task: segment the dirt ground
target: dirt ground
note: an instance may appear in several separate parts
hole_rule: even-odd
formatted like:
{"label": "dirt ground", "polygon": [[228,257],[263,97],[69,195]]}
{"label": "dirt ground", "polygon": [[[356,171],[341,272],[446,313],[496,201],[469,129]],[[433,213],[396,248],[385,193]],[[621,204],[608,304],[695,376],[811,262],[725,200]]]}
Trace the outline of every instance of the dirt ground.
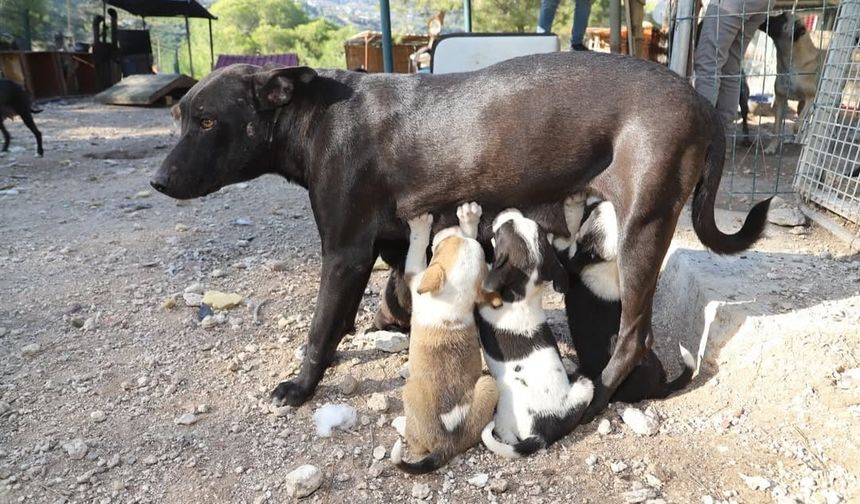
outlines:
{"label": "dirt ground", "polygon": [[[312,502],[386,502],[425,499],[437,502],[650,503],[859,502],[860,362],[860,262],[838,241],[818,228],[772,229],[756,251],[790,253],[795,259],[774,263],[774,277],[746,279],[752,283],[771,282],[771,296],[786,318],[760,335],[756,356],[723,352],[718,366],[699,376],[689,389],[666,400],[637,405],[657,412],[661,430],[654,436],[638,436],[621,421],[617,405],[548,450],[522,461],[501,460],[478,446],[432,476],[408,477],[373,456],[374,447],[390,448],[397,437],[390,420],[403,413],[399,391],[407,353],[387,354],[364,347],[361,336],[373,316],[387,272],[375,272],[359,312],[357,336],[347,336],[313,400],[302,408],[272,408],[267,395],[275,384],[296,372],[315,302],[320,262],[319,241],[305,191],[269,176],[190,202],[176,202],[149,190],[148,179],[175,139],[168,110],[108,107],[83,100],[50,104],[36,119],[45,136],[45,158],[33,157],[32,138],[19,121],[8,123],[15,149],[0,161],[0,502],[78,502],[235,503],[287,502],[285,475],[302,464],[315,464],[324,474],[322,486],[305,500]],[[243,296],[244,304],[226,312],[226,323],[205,329],[197,320],[197,309],[184,305],[182,293],[195,283]],[[316,435],[312,413],[325,402],[352,404],[361,416],[356,428],[324,439]],[[547,297],[556,331],[564,335],[558,294]],[[679,369],[671,345],[658,346],[671,375]],[[383,413],[368,405],[372,393],[384,393],[390,405]],[[340,385],[347,373],[358,380],[357,390],[346,395]],[[610,433],[597,433],[601,419],[610,421]],[[694,243],[691,233],[681,230],[677,240]]]}

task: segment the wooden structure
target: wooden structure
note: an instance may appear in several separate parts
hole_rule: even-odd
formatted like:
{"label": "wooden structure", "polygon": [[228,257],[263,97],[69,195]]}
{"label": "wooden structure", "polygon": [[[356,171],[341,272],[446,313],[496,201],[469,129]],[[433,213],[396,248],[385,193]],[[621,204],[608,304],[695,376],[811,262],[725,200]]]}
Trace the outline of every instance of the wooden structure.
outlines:
{"label": "wooden structure", "polygon": [[185,75],[175,74],[138,74],[123,78],[120,82],[96,95],[93,99],[102,103],[116,105],[140,105],[144,106],[151,105],[168,96],[178,98],[185,94],[197,81]]}
{"label": "wooden structure", "polygon": [[[384,71],[383,50],[383,38],[381,32],[366,31],[357,34],[346,41],[344,45],[347,68],[352,69],[363,69],[371,73]],[[428,45],[430,41],[430,35],[402,35],[393,46],[393,72],[398,73],[410,73],[410,55],[419,49]]]}
{"label": "wooden structure", "polygon": [[3,77],[21,83],[36,100],[68,96],[93,94],[96,90],[96,79],[92,54],[88,53],[45,51],[0,51],[0,73]]}

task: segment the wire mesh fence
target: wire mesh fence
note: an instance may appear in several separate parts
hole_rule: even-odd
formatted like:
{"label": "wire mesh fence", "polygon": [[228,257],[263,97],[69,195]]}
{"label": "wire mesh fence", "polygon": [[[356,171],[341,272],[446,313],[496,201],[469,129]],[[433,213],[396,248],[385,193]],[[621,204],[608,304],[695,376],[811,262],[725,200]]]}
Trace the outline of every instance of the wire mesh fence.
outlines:
{"label": "wire mesh fence", "polygon": [[[839,11],[839,0],[779,0],[775,1],[724,0],[700,11],[681,5],[685,0],[673,0],[673,27],[690,20],[696,27],[683,54],[689,54],[688,75],[700,91],[704,88],[702,81],[715,80],[716,95],[708,96],[719,110],[730,110],[726,121],[728,140],[726,164],[718,204],[725,208],[744,210],[757,201],[775,194],[792,197],[795,189],[792,183],[798,170],[804,136],[797,133],[800,126],[818,116],[819,98],[814,98],[827,49],[831,45],[838,11],[841,17],[854,16],[854,26],[843,25],[846,34],[839,42],[847,47],[857,42],[847,32],[856,29],[857,12],[845,6],[860,0],[843,0],[843,7]],[[707,37],[735,37],[733,44],[709,44],[700,38],[703,34]],[[723,89],[737,89],[732,102],[727,104]],[[854,73],[840,74],[843,83],[857,79],[855,62]],[[845,149],[842,155],[847,158],[858,152]],[[731,64],[732,55],[740,56],[738,64]],[[844,109],[832,119],[845,116]],[[845,184],[842,193],[851,189]],[[678,47],[670,47],[670,55]],[[710,67],[701,63],[711,61]],[[685,16],[676,13],[692,13]]]}
{"label": "wire mesh fence", "polygon": [[803,132],[803,148],[793,185],[803,198],[821,206],[852,223],[855,230],[860,234],[860,41],[860,0],[843,0],[839,8],[811,115],[811,119]]}

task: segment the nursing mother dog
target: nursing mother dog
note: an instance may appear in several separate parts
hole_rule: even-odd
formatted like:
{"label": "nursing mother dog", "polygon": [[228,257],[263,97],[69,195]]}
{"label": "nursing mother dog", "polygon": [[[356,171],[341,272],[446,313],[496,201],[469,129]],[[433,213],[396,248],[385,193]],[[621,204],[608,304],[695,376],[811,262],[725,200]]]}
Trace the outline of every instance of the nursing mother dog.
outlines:
{"label": "nursing mother dog", "polygon": [[[718,114],[686,81],[657,64],[629,57],[589,52],[543,54],[512,59],[474,72],[439,75],[388,75],[296,67],[269,69],[239,64],[210,73],[180,100],[181,135],[152,178],[152,187],[176,199],[194,198],[267,173],[278,174],[307,189],[322,242],[321,284],[300,376],[273,388],[274,401],[301,406],[313,393],[344,334],[353,329],[356,312],[377,255],[401,271],[410,235],[406,220],[427,212],[434,213],[434,231],[452,225],[457,204],[477,200],[489,222],[504,208],[515,207],[557,236],[568,235],[563,218],[553,221],[529,214],[529,208],[557,204],[573,193],[588,186],[615,206],[618,218],[618,261],[622,310],[617,346],[596,387],[585,418],[589,419],[606,406],[611,395],[641,357],[651,330],[652,302],[659,269],[685,201],[693,193],[692,212],[694,228],[702,243],[718,253],[737,253],[750,247],[763,231],[769,200],[755,205],[738,233],[723,234],[714,223],[714,199],[721,179],[726,141]],[[478,240],[488,243],[490,230],[483,226]]]}

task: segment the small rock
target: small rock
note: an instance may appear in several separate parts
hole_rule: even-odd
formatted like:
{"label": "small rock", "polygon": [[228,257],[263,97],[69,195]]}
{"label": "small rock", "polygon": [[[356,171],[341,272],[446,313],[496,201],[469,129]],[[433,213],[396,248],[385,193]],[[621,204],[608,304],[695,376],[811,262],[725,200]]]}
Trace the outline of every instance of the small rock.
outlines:
{"label": "small rock", "polygon": [[200,294],[202,296],[205,291],[205,285],[201,283],[195,283],[190,285],[184,289],[184,293]]}
{"label": "small rock", "polygon": [[347,473],[338,473],[334,478],[335,481],[339,483],[344,483],[350,480],[351,476]]}
{"label": "small rock", "polygon": [[187,412],[181,415],[174,420],[175,423],[179,425],[186,425],[186,426],[195,424],[198,420],[197,416],[193,413]]}
{"label": "small rock", "polygon": [[373,450],[372,455],[375,460],[381,460],[385,458],[386,453],[386,449],[384,446],[380,445],[376,446]]}
{"label": "small rock", "polygon": [[586,457],[585,461],[586,465],[590,466],[594,466],[597,462],[599,458],[594,454],[592,454],[587,457]]}
{"label": "small rock", "polygon": [[787,208],[773,208],[768,211],[768,221],[773,224],[786,227],[802,226],[806,224],[806,216],[796,207],[791,207]]}
{"label": "small rock", "polygon": [[253,225],[253,222],[248,218],[241,217],[239,218],[238,218],[234,221],[235,225],[240,226],[249,226]]}
{"label": "small rock", "polygon": [[714,504],[716,503],[715,499],[711,496],[710,495],[706,495],[702,497],[702,503],[705,504]]}
{"label": "small rock", "polygon": [[145,465],[150,466],[157,464],[158,460],[156,456],[154,455],[147,455],[142,461]]}
{"label": "small rock", "polygon": [[624,493],[623,496],[624,502],[630,504],[635,504],[642,503],[649,499],[656,497],[657,495],[653,489],[645,487],[638,487]]}
{"label": "small rock", "polygon": [[63,444],[62,447],[71,459],[76,460],[81,460],[88,454],[88,447],[82,438],[75,438]]}
{"label": "small rock", "polygon": [[611,431],[611,423],[608,419],[604,418],[600,422],[597,428],[597,432],[601,435],[608,435]]}
{"label": "small rock", "polygon": [[474,476],[468,479],[467,481],[469,484],[479,488],[483,488],[487,484],[489,480],[489,475],[486,473],[479,473]]}
{"label": "small rock", "polygon": [[842,502],[844,498],[840,494],[833,490],[824,490],[824,496],[827,504],[838,504]]}
{"label": "small rock", "polygon": [[91,411],[90,417],[93,422],[98,423],[104,422],[107,418],[107,416],[105,412],[101,410],[96,410],[92,412]]}
{"label": "small rock", "polygon": [[204,295],[192,292],[187,292],[183,294],[183,299],[186,305],[190,307],[199,307],[203,302],[203,296]]}
{"label": "small rock", "polygon": [[222,278],[226,276],[227,274],[224,270],[220,269],[216,269],[212,271],[211,271],[209,275],[210,278]]}
{"label": "small rock", "polygon": [[338,390],[344,395],[348,396],[353,394],[356,390],[358,386],[358,381],[354,376],[350,374],[346,374],[341,380],[338,386]]}
{"label": "small rock", "polygon": [[281,406],[279,407],[273,407],[271,411],[276,417],[286,417],[288,416],[291,409],[291,407],[289,406]]}
{"label": "small rock", "polygon": [[322,483],[323,475],[320,469],[312,465],[307,464],[301,466],[286,475],[285,490],[288,495],[292,497],[302,498],[311,494],[319,488]]}
{"label": "small rock", "polygon": [[36,354],[40,352],[42,348],[40,344],[36,343],[32,343],[22,347],[21,352],[21,356],[31,356]]}
{"label": "small rock", "polygon": [[766,490],[770,488],[772,483],[766,478],[759,476],[747,476],[743,474],[739,474],[748,487],[753,490]]}
{"label": "small rock", "polygon": [[372,337],[373,347],[375,349],[390,353],[397,353],[407,350],[409,342],[408,337],[402,333],[390,331],[376,331],[368,334]]}
{"label": "small rock", "polygon": [[612,461],[614,462],[610,462],[610,468],[613,473],[617,474],[622,472],[628,468],[628,466],[625,462],[621,461]]}
{"label": "small rock", "polygon": [[375,479],[379,477],[382,473],[384,471],[385,465],[382,461],[375,460],[368,469],[368,474],[371,478]]}
{"label": "small rock", "polygon": [[647,415],[637,408],[631,407],[626,407],[622,413],[622,420],[636,433],[640,435],[652,436],[658,432],[659,428],[659,423],[653,415]]}
{"label": "small rock", "polygon": [[417,482],[413,484],[411,492],[412,497],[422,500],[429,498],[431,494],[431,490],[429,485]]}
{"label": "small rock", "polygon": [[85,320],[81,328],[84,331],[89,332],[95,330],[96,326],[96,319],[92,317],[90,317]]}
{"label": "small rock", "polygon": [[488,488],[492,493],[500,494],[505,492],[508,488],[508,484],[507,480],[501,478],[497,478],[490,482]]}
{"label": "small rock", "polygon": [[393,419],[391,423],[400,436],[405,436],[406,420],[406,416],[398,416]]}
{"label": "small rock", "polygon": [[242,296],[234,293],[225,293],[218,291],[206,291],[203,296],[202,302],[217,310],[223,310],[232,308],[237,306],[242,302],[243,298]]}
{"label": "small rock", "polygon": [[388,410],[389,405],[387,396],[381,393],[373,393],[370,398],[367,402],[368,407],[372,410],[376,412],[384,412]]}
{"label": "small rock", "polygon": [[215,315],[207,315],[201,320],[200,325],[203,329],[208,329],[224,324],[228,319],[222,314],[217,314]]}
{"label": "small rock", "polygon": [[403,379],[408,379],[408,378],[410,374],[408,364],[404,366],[398,371],[399,376]]}
{"label": "small rock", "polygon": [[271,270],[277,272],[286,271],[290,268],[287,262],[280,260],[271,260],[266,263],[266,266]]}
{"label": "small rock", "polygon": [[187,225],[183,223],[176,223],[174,227],[175,231],[180,232],[185,232],[189,231],[190,227]]}

